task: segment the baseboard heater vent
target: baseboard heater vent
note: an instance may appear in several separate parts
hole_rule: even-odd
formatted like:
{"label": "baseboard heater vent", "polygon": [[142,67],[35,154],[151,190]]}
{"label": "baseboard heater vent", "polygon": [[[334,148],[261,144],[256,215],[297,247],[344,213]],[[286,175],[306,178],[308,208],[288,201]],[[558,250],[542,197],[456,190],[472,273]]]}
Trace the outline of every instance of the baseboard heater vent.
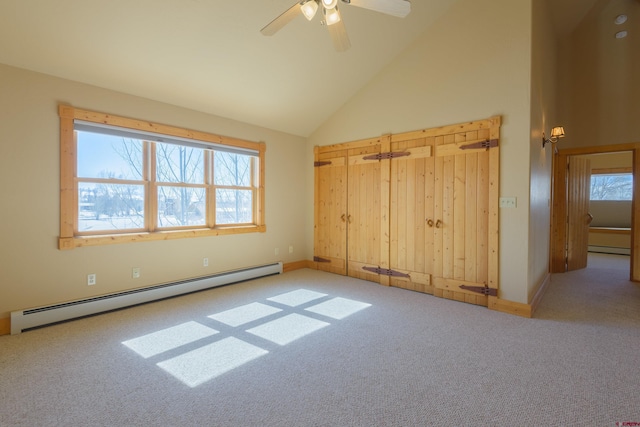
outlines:
{"label": "baseboard heater vent", "polygon": [[226,272],[204,277],[165,284],[86,299],[25,310],[11,312],[11,334],[18,334],[28,329],[126,307],[171,297],[220,286],[227,285],[270,275],[281,274],[283,270],[282,262],[272,264]]}

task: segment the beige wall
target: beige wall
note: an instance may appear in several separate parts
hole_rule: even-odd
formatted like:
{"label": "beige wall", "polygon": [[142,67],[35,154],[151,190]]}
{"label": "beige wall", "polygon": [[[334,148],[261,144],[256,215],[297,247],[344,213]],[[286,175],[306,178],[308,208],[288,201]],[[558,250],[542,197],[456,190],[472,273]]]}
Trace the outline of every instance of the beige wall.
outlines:
{"label": "beige wall", "polygon": [[549,274],[550,220],[552,157],[553,149],[550,145],[543,149],[541,141],[544,131],[548,135],[552,127],[557,125],[556,98],[556,48],[557,40],[549,18],[550,10],[546,1],[533,1],[532,37],[531,90],[531,139],[529,147],[530,165],[530,184],[529,243],[528,283],[527,294],[530,301]]}
{"label": "beige wall", "polygon": [[[562,83],[560,90],[561,121],[568,136],[561,142],[561,148],[596,146],[640,142],[640,78],[640,33],[637,29],[640,22],[640,2],[636,0],[598,0],[596,4],[577,28],[561,45],[560,75]],[[628,15],[628,22],[619,26],[614,24],[614,18],[620,14]],[[616,39],[614,34],[623,29],[628,30],[629,34],[625,39]]]}
{"label": "beige wall", "polygon": [[[531,0],[459,0],[411,46],[339,110],[310,137],[307,155],[310,160],[313,145],[325,145],[376,136],[487,118],[494,115],[502,115],[500,195],[517,197],[518,208],[500,210],[500,298],[522,303],[528,303],[529,235],[530,163],[531,47],[531,29],[532,9]],[[542,195],[535,198],[547,199],[547,178],[541,178]],[[307,240],[312,243],[312,230],[309,226]],[[312,194],[310,170],[308,194]],[[544,173],[549,173],[545,162]],[[312,204],[312,195],[306,198]]]}
{"label": "beige wall", "polygon": [[631,168],[633,160],[632,152],[628,151],[626,152],[618,152],[597,154],[581,156],[589,159],[591,164],[591,169],[629,168]]}
{"label": "beige wall", "polygon": [[[305,139],[165,104],[6,66],[0,64],[0,148],[0,192],[1,196],[0,233],[3,243],[0,248],[0,318],[8,317],[10,311],[189,278],[237,268],[277,261],[289,262],[309,258],[312,254],[306,252],[306,215],[311,209],[300,195],[310,187],[306,184]],[[266,212],[267,232],[263,233],[79,248],[67,252],[56,249],[59,230],[59,124],[57,113],[57,103],[65,103],[82,108],[256,141],[266,141]],[[97,273],[97,285],[88,287],[86,282],[88,273]],[[131,267],[141,267],[142,277],[135,280],[131,278]],[[201,266],[204,256],[211,260],[208,268]],[[288,254],[288,245],[294,245],[294,254]],[[275,247],[280,248],[280,256],[273,255]]]}

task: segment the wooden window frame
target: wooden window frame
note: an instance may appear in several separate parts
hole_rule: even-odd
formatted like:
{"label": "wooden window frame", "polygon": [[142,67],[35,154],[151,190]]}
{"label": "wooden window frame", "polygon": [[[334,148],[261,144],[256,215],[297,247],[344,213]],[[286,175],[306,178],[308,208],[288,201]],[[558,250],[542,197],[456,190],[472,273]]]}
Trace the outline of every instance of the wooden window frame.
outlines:
{"label": "wooden window frame", "polygon": [[[254,142],[171,126],[80,109],[65,105],[59,105],[60,130],[60,224],[59,249],[66,250],[78,247],[146,241],[151,241],[261,232],[266,232],[265,215],[265,160],[266,144],[262,142]],[[253,222],[249,224],[230,224],[218,225],[214,224],[215,208],[215,189],[222,186],[215,186],[213,182],[205,182],[207,197],[211,205],[206,223],[213,226],[190,228],[181,227],[156,229],[152,227],[157,211],[157,203],[152,190],[148,195],[149,202],[145,210],[145,231],[124,232],[120,230],[92,235],[85,233],[78,233],[78,217],[77,198],[79,181],[77,175],[77,147],[75,137],[74,120],[114,126],[130,129],[134,131],[148,132],[180,138],[186,138],[206,144],[211,144],[214,151],[216,145],[239,149],[253,150],[257,153],[256,160],[251,165],[253,200]],[[147,189],[157,187],[157,183],[151,183],[148,178],[152,171],[144,179]],[[205,160],[205,169],[208,177],[211,165]],[[243,190],[250,188],[242,186]]]}

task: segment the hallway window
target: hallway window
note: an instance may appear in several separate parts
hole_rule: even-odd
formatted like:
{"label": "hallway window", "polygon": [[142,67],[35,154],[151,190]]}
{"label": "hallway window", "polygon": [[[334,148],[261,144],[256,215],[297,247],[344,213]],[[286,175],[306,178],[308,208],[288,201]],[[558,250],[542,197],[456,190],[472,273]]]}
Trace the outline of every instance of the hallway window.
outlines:
{"label": "hallway window", "polygon": [[630,173],[619,173],[615,174],[595,174],[591,176],[591,183],[590,200],[609,200],[613,201],[618,200],[632,200],[633,186],[633,175]]}

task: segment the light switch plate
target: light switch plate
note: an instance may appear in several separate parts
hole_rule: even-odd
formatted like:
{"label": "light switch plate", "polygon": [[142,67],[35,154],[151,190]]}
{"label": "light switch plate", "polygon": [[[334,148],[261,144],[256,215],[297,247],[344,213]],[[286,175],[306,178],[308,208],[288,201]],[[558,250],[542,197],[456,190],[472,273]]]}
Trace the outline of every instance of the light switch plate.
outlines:
{"label": "light switch plate", "polygon": [[499,200],[499,204],[500,208],[516,208],[516,197],[501,197]]}

